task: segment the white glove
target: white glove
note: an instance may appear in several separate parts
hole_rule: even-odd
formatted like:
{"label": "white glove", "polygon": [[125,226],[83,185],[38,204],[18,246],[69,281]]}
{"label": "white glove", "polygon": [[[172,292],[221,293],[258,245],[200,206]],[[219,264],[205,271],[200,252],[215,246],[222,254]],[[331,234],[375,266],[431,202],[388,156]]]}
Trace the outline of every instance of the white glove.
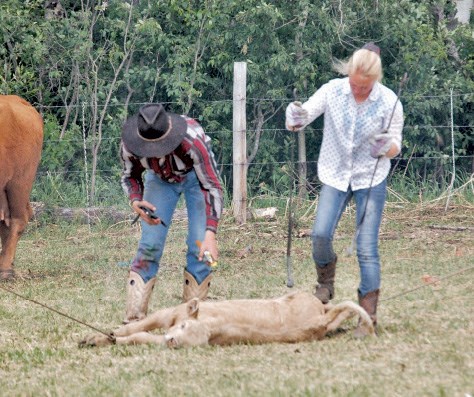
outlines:
{"label": "white glove", "polygon": [[378,158],[383,156],[389,151],[391,147],[394,142],[394,135],[387,133],[377,133],[372,135],[369,139],[370,147],[370,155],[374,158]]}
{"label": "white glove", "polygon": [[300,101],[296,101],[290,103],[286,109],[286,128],[291,131],[296,131],[305,125],[308,117],[308,113],[307,110],[303,109]]}

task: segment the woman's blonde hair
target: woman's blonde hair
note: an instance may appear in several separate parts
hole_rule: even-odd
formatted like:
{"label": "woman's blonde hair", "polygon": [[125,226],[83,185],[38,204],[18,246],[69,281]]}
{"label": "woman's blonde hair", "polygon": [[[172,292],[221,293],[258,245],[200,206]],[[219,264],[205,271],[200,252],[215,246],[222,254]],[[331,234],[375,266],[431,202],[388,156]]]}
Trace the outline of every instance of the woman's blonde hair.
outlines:
{"label": "woman's blonde hair", "polygon": [[341,74],[347,76],[359,71],[363,76],[371,78],[380,82],[383,76],[381,60],[380,56],[375,51],[363,48],[362,49],[356,50],[352,56],[346,61],[336,60],[333,64],[334,69]]}

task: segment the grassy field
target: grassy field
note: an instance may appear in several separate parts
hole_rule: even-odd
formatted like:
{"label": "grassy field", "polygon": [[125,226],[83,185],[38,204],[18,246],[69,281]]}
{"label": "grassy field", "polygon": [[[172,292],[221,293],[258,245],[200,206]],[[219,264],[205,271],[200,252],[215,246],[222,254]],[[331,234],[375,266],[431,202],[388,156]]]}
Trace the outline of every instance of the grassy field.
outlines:
{"label": "grassy field", "polygon": [[[169,350],[156,346],[119,346],[79,349],[78,342],[93,330],[0,288],[0,396],[460,396],[474,395],[474,289],[473,285],[474,229],[474,206],[458,205],[445,212],[443,206],[404,204],[387,206],[381,233],[382,289],[379,310],[379,337],[357,341],[352,336],[355,320],[346,323],[342,329],[319,342],[292,344],[247,345]],[[114,225],[31,224],[20,243],[16,260],[17,281],[0,285],[42,303],[102,330],[110,330],[119,325],[124,315],[126,264],[134,255],[140,229],[125,221]],[[229,214],[224,218],[219,234],[220,259],[210,294],[211,299],[272,297],[286,294],[286,217],[281,210],[276,220],[250,221],[245,225],[236,227]],[[180,303],[185,246],[186,221],[177,218],[173,225],[150,306],[151,310]],[[352,208],[344,215],[336,236],[335,245],[340,258],[337,270],[335,303],[348,299],[355,301],[359,276],[356,258],[343,255],[354,233]],[[311,242],[304,232],[312,226],[312,209],[300,215],[293,240],[294,289],[312,291],[315,283],[315,271],[311,256]],[[427,285],[426,281],[438,277],[439,283]]]}

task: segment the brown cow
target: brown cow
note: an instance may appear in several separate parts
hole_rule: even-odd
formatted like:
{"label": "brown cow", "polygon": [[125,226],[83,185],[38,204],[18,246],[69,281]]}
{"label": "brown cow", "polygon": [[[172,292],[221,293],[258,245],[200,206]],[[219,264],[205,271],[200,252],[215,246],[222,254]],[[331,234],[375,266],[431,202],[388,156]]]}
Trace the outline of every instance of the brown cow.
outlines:
{"label": "brown cow", "polygon": [[35,108],[22,98],[12,95],[0,95],[0,235],[1,241],[0,264],[0,281],[12,278],[14,274],[13,267],[13,262],[18,241],[33,213],[29,200],[32,187],[41,155],[43,136],[43,120]]}
{"label": "brown cow", "polygon": [[[78,344],[82,346],[101,346],[115,343],[120,344],[133,344],[152,343],[166,345],[170,347],[206,345],[226,345],[242,343],[251,343],[255,344],[276,342],[287,343],[320,340],[329,332],[336,329],[342,322],[358,314],[360,321],[359,326],[365,335],[374,335],[374,327],[368,314],[358,305],[351,301],[347,301],[334,305],[325,305],[312,294],[304,292],[293,292],[282,297],[271,299],[249,299],[217,301],[200,301],[196,298],[175,307],[158,310],[144,319],[121,327],[108,337],[103,334],[95,334],[87,337]],[[167,332],[163,335],[154,335],[148,332],[154,329],[163,329]]]}

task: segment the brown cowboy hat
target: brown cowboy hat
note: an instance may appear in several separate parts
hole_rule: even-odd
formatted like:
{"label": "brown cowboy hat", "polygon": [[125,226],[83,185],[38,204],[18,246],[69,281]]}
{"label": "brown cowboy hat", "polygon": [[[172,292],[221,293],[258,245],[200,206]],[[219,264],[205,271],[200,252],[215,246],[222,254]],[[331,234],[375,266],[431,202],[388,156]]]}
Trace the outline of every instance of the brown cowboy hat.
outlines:
{"label": "brown cowboy hat", "polygon": [[142,105],[137,114],[127,119],[122,129],[122,140],[127,150],[140,157],[162,157],[170,153],[177,148],[186,134],[187,126],[186,120],[182,117],[176,114],[166,112],[162,104],[152,104]]}

